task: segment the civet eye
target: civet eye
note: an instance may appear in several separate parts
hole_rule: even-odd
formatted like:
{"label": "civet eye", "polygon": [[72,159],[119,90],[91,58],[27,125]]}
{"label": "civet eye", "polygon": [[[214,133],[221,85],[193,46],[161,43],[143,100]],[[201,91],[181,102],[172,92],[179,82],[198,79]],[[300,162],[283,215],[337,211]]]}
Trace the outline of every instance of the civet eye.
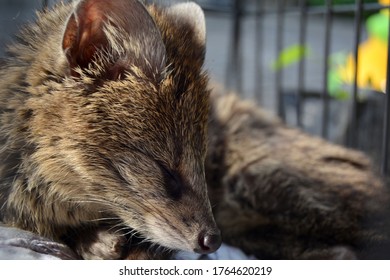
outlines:
{"label": "civet eye", "polygon": [[175,200],[179,200],[181,198],[183,190],[183,186],[182,181],[179,174],[176,172],[170,170],[162,164],[159,164],[163,174],[165,183],[165,187],[168,194],[171,198]]}

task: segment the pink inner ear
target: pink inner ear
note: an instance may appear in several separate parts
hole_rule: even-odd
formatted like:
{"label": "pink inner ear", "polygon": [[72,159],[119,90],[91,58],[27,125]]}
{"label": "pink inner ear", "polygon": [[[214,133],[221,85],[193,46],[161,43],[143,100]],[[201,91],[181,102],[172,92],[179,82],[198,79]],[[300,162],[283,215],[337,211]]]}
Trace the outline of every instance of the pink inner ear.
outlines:
{"label": "pink inner ear", "polygon": [[71,68],[78,66],[82,68],[86,68],[93,58],[97,50],[107,45],[107,40],[102,27],[106,18],[102,12],[101,9],[107,1],[98,1],[82,1],[79,6],[69,20],[64,34],[63,43],[63,48],[67,55]]}
{"label": "pink inner ear", "polygon": [[[68,21],[64,34],[62,45],[64,51],[67,57],[72,75],[77,77],[77,73],[73,70],[77,67],[84,69],[92,62],[97,52],[103,49],[108,49],[109,41],[104,31],[105,23],[112,19],[111,24],[118,28],[128,36],[128,40],[134,41],[134,48],[128,47],[122,57],[118,58],[112,65],[106,65],[105,76],[110,79],[121,77],[121,74],[130,68],[129,65],[135,65],[142,69],[147,76],[152,77],[156,77],[156,73],[162,73],[165,66],[164,58],[165,56],[165,46],[162,40],[161,35],[151,16],[141,2],[137,0],[82,0],[78,5]],[[140,49],[143,53],[142,57],[138,55]]]}
{"label": "pink inner ear", "polygon": [[83,23],[83,27],[81,36],[80,41],[80,46],[84,46],[90,44],[94,42],[100,42],[105,41],[105,36],[102,27],[105,20],[106,22],[106,18],[103,13],[100,6],[107,1],[100,2],[102,1],[88,1],[86,5],[85,9],[82,10],[79,18]]}

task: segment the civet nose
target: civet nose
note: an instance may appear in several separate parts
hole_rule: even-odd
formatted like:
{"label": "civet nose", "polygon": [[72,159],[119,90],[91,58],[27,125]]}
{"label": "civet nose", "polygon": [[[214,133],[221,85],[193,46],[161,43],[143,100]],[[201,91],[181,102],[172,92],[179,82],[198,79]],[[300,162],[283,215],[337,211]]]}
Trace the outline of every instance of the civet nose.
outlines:
{"label": "civet nose", "polygon": [[198,238],[198,242],[199,248],[196,248],[195,251],[196,253],[207,254],[211,253],[215,251],[220,247],[222,242],[221,240],[221,236],[218,232],[218,234],[212,234],[204,233],[204,232],[200,234]]}

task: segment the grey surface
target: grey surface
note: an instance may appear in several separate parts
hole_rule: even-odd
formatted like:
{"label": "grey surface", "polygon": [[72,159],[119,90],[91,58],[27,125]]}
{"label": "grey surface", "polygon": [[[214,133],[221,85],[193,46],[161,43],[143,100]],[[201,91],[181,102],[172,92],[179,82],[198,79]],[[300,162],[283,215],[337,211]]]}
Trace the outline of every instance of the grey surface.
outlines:
{"label": "grey surface", "polygon": [[26,248],[12,246],[10,245],[0,245],[0,260],[59,260],[59,258],[45,254],[41,254]]}
{"label": "grey surface", "polygon": [[6,226],[0,223],[0,260],[15,260],[17,259],[22,260],[43,259],[47,260],[62,259],[77,259],[77,256],[66,246],[60,243],[55,242],[39,236],[30,232]]}
{"label": "grey surface", "polygon": [[[0,260],[50,260],[73,259],[77,259],[77,257],[69,248],[62,244],[51,241],[29,232],[0,224]],[[208,255],[202,255],[186,252],[178,252],[172,259],[183,260],[239,260],[254,259],[254,257],[246,255],[239,249],[223,244],[215,253]]]}

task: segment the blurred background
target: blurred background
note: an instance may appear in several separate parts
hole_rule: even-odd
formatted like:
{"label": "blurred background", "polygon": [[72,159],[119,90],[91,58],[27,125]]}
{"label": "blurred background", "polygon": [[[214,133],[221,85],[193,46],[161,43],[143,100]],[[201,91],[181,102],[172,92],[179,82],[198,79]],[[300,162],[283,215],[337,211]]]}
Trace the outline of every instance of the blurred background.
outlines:
{"label": "blurred background", "polygon": [[[301,128],[309,133],[323,137],[333,142],[364,151],[371,156],[382,173],[389,174],[389,95],[385,94],[388,87],[387,83],[389,11],[390,0],[214,0],[197,0],[205,11],[207,26],[207,43],[206,66],[212,79],[222,84],[227,88],[260,105],[271,113],[280,116],[287,124]],[[34,11],[52,5],[57,1],[27,0],[0,0],[0,57],[4,56],[4,47],[22,25],[36,17]],[[144,2],[155,2],[165,5],[184,1],[170,1],[158,0]]]}

